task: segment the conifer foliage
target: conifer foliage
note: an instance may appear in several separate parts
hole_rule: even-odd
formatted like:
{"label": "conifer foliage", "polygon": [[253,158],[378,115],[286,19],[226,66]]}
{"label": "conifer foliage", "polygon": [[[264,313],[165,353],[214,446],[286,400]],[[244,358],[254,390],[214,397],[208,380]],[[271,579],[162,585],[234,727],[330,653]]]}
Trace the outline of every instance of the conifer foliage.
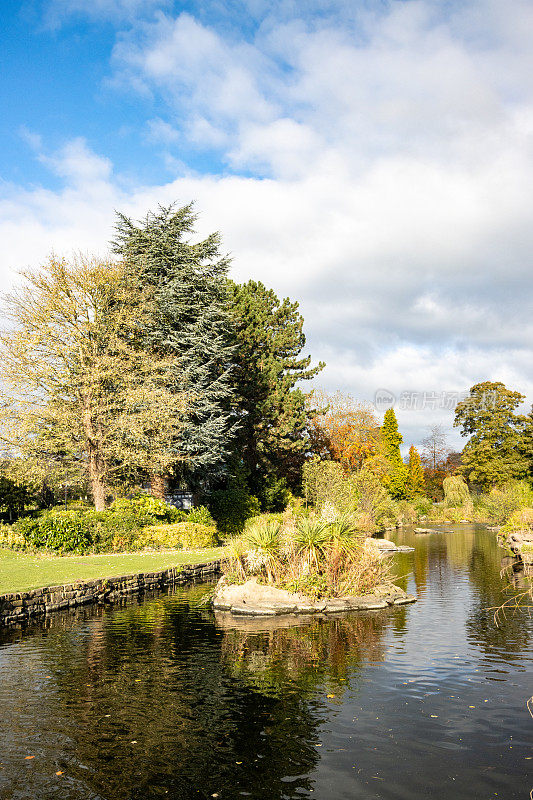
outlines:
{"label": "conifer foliage", "polygon": [[128,270],[142,288],[152,287],[155,312],[145,331],[145,347],[173,358],[173,389],[177,394],[186,391],[189,397],[189,404],[184,426],[175,442],[175,474],[189,486],[196,487],[223,472],[234,430],[230,417],[230,402],[233,391],[231,374],[232,368],[233,348],[230,340],[231,322],[226,299],[226,281],[229,259],[220,254],[220,237],[217,232],[198,242],[191,242],[196,219],[191,203],[180,208],[160,206],[157,212],[148,214],[141,222],[135,223],[123,214],[118,215],[114,249],[124,260]]}
{"label": "conifer foliage", "polygon": [[322,363],[311,367],[311,357],[301,355],[306,342],[303,330],[303,318],[298,309],[298,303],[285,298],[281,302],[276,294],[261,283],[253,280],[241,285],[228,281],[228,301],[234,323],[235,339],[235,408],[239,427],[236,452],[243,461],[251,491],[260,498],[263,508],[275,505],[274,496],[285,479],[292,488],[299,483],[307,442],[307,430],[309,415],[302,390],[296,387],[297,382],[311,379],[324,367]]}
{"label": "conifer foliage", "polygon": [[398,499],[405,497],[406,484],[408,475],[407,468],[402,459],[400,449],[403,438],[398,429],[397,419],[393,409],[391,408],[385,412],[383,425],[381,431],[385,457],[388,463],[388,471],[383,480],[384,486],[393,498]]}
{"label": "conifer foliage", "polygon": [[409,450],[408,473],[406,487],[406,495],[410,498],[414,498],[419,495],[424,494],[425,486],[424,472],[422,466],[421,459],[418,451],[414,445],[411,446]]}

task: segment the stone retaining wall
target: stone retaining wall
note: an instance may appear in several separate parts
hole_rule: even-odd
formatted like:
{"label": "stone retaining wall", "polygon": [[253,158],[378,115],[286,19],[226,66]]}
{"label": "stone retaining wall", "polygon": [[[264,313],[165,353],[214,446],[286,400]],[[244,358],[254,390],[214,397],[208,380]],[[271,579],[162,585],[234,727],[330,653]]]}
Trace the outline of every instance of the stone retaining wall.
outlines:
{"label": "stone retaining wall", "polygon": [[220,560],[207,563],[175,567],[160,571],[103,578],[52,587],[47,587],[24,592],[0,595],[0,626],[24,622],[30,619],[56,611],[97,603],[114,602],[122,597],[174,585],[181,585],[197,580],[202,580],[219,574],[221,570]]}

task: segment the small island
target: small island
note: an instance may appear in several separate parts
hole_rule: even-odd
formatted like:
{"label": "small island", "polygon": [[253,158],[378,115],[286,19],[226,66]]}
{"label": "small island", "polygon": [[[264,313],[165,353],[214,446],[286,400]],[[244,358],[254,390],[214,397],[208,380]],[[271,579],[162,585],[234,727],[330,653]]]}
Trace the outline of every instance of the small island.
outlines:
{"label": "small island", "polygon": [[284,614],[323,614],[380,609],[416,601],[415,597],[392,583],[389,565],[384,556],[386,549],[379,546],[376,540],[366,537],[357,527],[350,515],[336,514],[327,519],[317,514],[297,517],[293,514],[285,514],[279,519],[257,519],[248,526],[241,537],[233,542],[225,571],[215,590],[211,604],[215,611],[245,616],[274,616]]}

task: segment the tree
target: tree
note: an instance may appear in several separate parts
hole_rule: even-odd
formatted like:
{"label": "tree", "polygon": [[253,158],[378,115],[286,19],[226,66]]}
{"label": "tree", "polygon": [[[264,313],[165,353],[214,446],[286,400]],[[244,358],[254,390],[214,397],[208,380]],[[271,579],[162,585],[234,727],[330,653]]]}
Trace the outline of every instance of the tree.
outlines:
{"label": "tree", "polygon": [[[172,361],[170,389],[178,396],[185,391],[189,396],[189,404],[175,443],[175,470],[182,482],[196,489],[223,472],[234,432],[230,416],[230,407],[233,389],[232,376],[233,351],[231,343],[231,318],[227,308],[225,281],[230,259],[220,255],[220,237],[217,232],[194,244],[187,238],[193,234],[196,217],[190,204],[177,209],[173,206],[161,207],[136,224],[122,214],[118,215],[114,249],[124,260],[129,277],[144,291],[148,286],[153,294],[153,313],[145,326],[143,347],[154,354],[162,353]],[[163,494],[166,475],[159,474],[154,463],[152,482],[155,495]]]}
{"label": "tree", "polygon": [[347,473],[359,470],[367,460],[376,457],[380,449],[380,427],[374,410],[370,405],[355,400],[349,395],[345,395],[340,392],[331,395],[320,391],[314,391],[310,398],[310,403],[321,408],[313,416],[310,428],[311,436],[318,455],[327,456],[339,462]]}
{"label": "tree", "polygon": [[407,475],[407,469],[402,460],[400,449],[403,438],[399,432],[396,416],[393,409],[390,408],[385,412],[383,425],[381,428],[381,436],[384,449],[385,458],[388,463],[388,471],[383,477],[382,481],[385,487],[391,496],[396,499],[404,498],[405,494]]}
{"label": "tree", "polygon": [[281,302],[274,292],[259,282],[251,281],[242,285],[229,281],[227,289],[229,307],[234,321],[235,339],[234,371],[235,393],[235,412],[239,426],[235,452],[246,468],[250,489],[262,501],[262,506],[266,511],[265,492],[273,481],[285,480],[295,489],[301,481],[301,470],[308,441],[307,429],[309,417],[303,392],[295,386],[298,382],[312,379],[323,367],[323,362],[311,368],[311,356],[301,356],[305,343],[302,315],[298,312],[298,304],[286,298]]}
{"label": "tree", "polygon": [[422,441],[423,449],[421,459],[424,466],[424,474],[427,493],[434,501],[438,501],[442,500],[444,494],[443,489],[443,481],[446,476],[452,469],[449,459],[450,451],[447,442],[447,435],[442,425],[437,424],[430,427],[427,434]]}
{"label": "tree", "polygon": [[461,436],[471,436],[463,450],[460,471],[470,482],[479,484],[485,489],[500,485],[513,478],[521,478],[527,474],[528,462],[524,450],[524,436],[527,426],[527,420],[525,416],[515,414],[515,410],[525,398],[521,393],[507,389],[503,383],[486,381],[471,387],[469,396],[457,405],[454,426],[461,427]]}
{"label": "tree", "polygon": [[118,475],[137,475],[151,465],[167,470],[174,455],[171,448],[186,405],[186,394],[171,394],[167,389],[170,364],[165,360],[139,348],[139,334],[150,308],[150,297],[145,294],[141,302],[132,303],[133,289],[120,265],[79,257],[69,262],[53,257],[40,270],[21,272],[26,282],[6,299],[6,311],[10,326],[0,334],[0,361],[2,365],[3,389],[0,437],[12,457],[23,456],[30,471],[54,464],[62,479],[76,482],[88,474],[96,509],[103,510],[108,487]]}
{"label": "tree", "polygon": [[406,487],[406,493],[408,497],[412,498],[425,493],[425,483],[424,474],[419,453],[415,446],[412,444],[409,450],[408,473]]}
{"label": "tree", "polygon": [[527,475],[530,483],[533,483],[533,404],[526,420],[522,444],[522,451],[526,460],[528,467]]}
{"label": "tree", "polygon": [[429,427],[429,431],[425,438],[422,440],[423,452],[422,458],[427,467],[435,470],[446,462],[450,451],[447,444],[447,436],[441,424]]}

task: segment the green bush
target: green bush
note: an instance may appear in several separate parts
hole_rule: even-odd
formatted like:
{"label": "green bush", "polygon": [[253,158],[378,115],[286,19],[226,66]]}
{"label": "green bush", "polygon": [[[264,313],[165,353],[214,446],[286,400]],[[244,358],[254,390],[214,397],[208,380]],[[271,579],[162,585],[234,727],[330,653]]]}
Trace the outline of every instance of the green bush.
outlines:
{"label": "green bush", "polygon": [[15,550],[25,550],[27,547],[27,542],[22,533],[13,530],[12,526],[0,524],[0,548],[5,548]]}
{"label": "green bush", "polygon": [[13,529],[16,534],[22,535],[27,544],[33,547],[41,547],[62,552],[73,552],[82,553],[90,548],[93,543],[93,536],[92,527],[86,514],[76,510],[63,510],[53,509],[43,513],[37,518],[24,518],[18,521],[13,525]]}
{"label": "green bush", "polygon": [[215,527],[188,521],[164,525],[147,526],[143,529],[142,534],[139,538],[142,546],[195,549],[217,546],[218,542]]}
{"label": "green bush", "polygon": [[524,481],[513,481],[508,482],[500,488],[494,489],[486,496],[481,501],[480,515],[483,515],[483,507],[485,518],[492,523],[501,524],[505,523],[511,516],[516,511],[522,508],[533,507],[533,491],[529,485]]}
{"label": "green bush", "polygon": [[119,498],[114,501],[110,508],[112,511],[136,514],[141,517],[148,516],[164,522],[171,523],[178,521],[183,512],[161,500],[145,493],[138,493],[130,498]]}
{"label": "green bush", "polygon": [[208,526],[215,527],[216,523],[207,507],[203,506],[198,506],[200,507],[193,508],[189,511],[181,511],[182,516],[176,521],[185,522],[196,523]]}
{"label": "green bush", "polygon": [[232,536],[240,534],[244,527],[246,520],[260,514],[260,505],[258,500],[255,496],[251,495],[245,486],[236,483],[223,490],[213,491],[209,497],[208,505],[211,513],[216,522],[219,531],[225,536]]}

